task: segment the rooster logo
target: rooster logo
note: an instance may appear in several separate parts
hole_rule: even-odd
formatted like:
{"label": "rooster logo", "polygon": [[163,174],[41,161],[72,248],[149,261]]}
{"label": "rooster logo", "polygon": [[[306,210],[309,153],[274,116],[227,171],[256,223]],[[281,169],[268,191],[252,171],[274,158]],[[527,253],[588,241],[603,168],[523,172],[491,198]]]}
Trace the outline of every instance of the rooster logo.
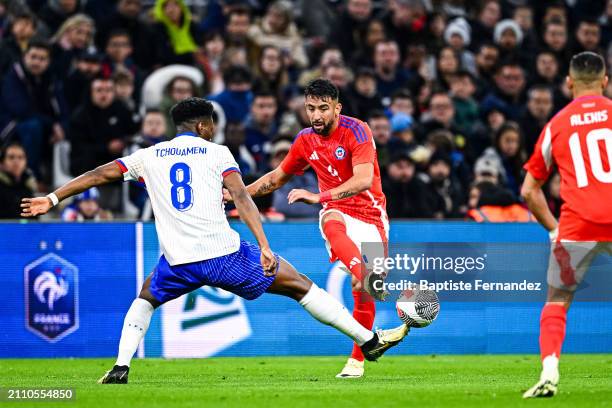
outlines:
{"label": "rooster logo", "polygon": [[68,282],[49,271],[44,271],[34,280],[33,289],[39,301],[48,305],[49,310],[53,310],[55,301],[67,295],[69,287],[68,286]]}

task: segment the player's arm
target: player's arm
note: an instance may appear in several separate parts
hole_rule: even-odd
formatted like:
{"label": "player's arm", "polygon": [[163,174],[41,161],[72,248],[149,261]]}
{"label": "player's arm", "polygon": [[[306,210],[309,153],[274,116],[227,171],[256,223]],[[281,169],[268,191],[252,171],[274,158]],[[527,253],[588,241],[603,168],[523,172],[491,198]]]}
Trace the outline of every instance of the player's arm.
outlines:
{"label": "player's arm", "polygon": [[556,230],[558,223],[549,208],[541,186],[545,183],[546,179],[540,180],[536,179],[529,171],[527,173],[521,189],[521,195],[525,200],[530,210],[538,221],[550,232]]}
{"label": "player's arm", "polygon": [[255,237],[258,243],[262,253],[262,265],[266,274],[273,275],[276,269],[276,259],[271,251],[261,223],[260,214],[256,206],[246,188],[239,173],[233,172],[224,177],[224,183],[225,187],[231,196],[241,218],[247,225]]}
{"label": "player's arm", "polygon": [[92,187],[101,185],[116,181],[123,180],[123,173],[116,162],[110,162],[87,172],[70,181],[52,193],[45,197],[31,198],[24,198],[21,205],[22,211],[21,216],[26,217],[30,217],[45,214],[58,203],[67,198],[78,194]]}
{"label": "player's arm", "polygon": [[245,188],[252,197],[257,197],[269,194],[283,186],[292,178],[292,174],[288,174],[284,172],[281,166],[278,166],[277,168],[269,172]]}
{"label": "player's arm", "polygon": [[302,189],[295,189],[290,192],[288,196],[288,201],[290,205],[296,202],[304,202],[310,204],[318,203],[347,198],[353,196],[371,188],[374,176],[374,167],[373,163],[362,163],[353,166],[353,176],[339,186],[319,194],[310,192]]}

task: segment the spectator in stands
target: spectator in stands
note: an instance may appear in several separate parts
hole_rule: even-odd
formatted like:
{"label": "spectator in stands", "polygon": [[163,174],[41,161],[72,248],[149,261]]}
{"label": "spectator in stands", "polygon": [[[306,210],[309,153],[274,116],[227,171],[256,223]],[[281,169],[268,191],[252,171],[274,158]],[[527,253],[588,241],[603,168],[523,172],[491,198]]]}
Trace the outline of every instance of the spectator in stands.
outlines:
{"label": "spectator in stands", "polygon": [[[459,182],[464,190],[467,188],[472,178],[471,169],[463,152],[457,148],[454,142],[454,136],[449,130],[439,129],[429,133],[425,142],[425,147],[428,153],[427,158],[439,153],[449,156],[451,160],[451,176]],[[413,153],[411,157],[416,158],[415,153]]]}
{"label": "spectator in stands", "polygon": [[68,108],[72,111],[76,109],[78,105],[84,102],[89,96],[90,82],[101,73],[103,56],[96,51],[92,50],[85,50],[76,58],[75,65],[68,75],[64,85],[64,92]]}
{"label": "spectator in stands", "polygon": [[289,96],[289,100],[287,104],[287,109],[280,118],[279,134],[284,135],[289,135],[292,140],[302,129],[311,126],[310,121],[306,112],[303,92],[295,88]]}
{"label": "spectator in stands", "polygon": [[451,21],[446,27],[444,35],[445,43],[450,46],[453,51],[459,56],[459,65],[470,72],[475,73],[476,71],[476,66],[474,54],[467,49],[471,41],[471,29],[467,21],[462,16]]}
{"label": "spectator in stands", "polygon": [[476,85],[477,89],[476,94],[476,98],[480,100],[484,96],[492,89],[494,82],[494,77],[495,71],[499,58],[499,49],[493,43],[482,43],[480,46],[476,55]]}
{"label": "spectator in stands", "polygon": [[248,35],[251,24],[251,17],[249,9],[245,7],[238,7],[231,10],[227,17],[227,22],[225,26],[225,33],[228,47],[250,47],[250,40]]}
{"label": "spectator in stands", "polygon": [[512,13],[512,18],[518,25],[523,35],[523,40],[521,43],[521,49],[524,55],[533,55],[538,45],[538,41],[537,34],[534,28],[534,12],[533,7],[528,4],[519,4],[514,9]]}
{"label": "spectator in stands", "polygon": [[267,89],[274,93],[278,101],[283,97],[283,93],[286,87],[289,83],[289,76],[285,66],[282,51],[278,48],[271,45],[261,47],[261,50],[257,65],[254,89]]}
{"label": "spectator in stands", "polygon": [[36,26],[36,16],[28,11],[21,11],[11,14],[10,35],[5,37],[0,44],[0,75],[2,75],[16,62],[21,60],[24,52],[27,48],[30,41],[35,34]]}
{"label": "spectator in stands", "polygon": [[245,145],[255,160],[259,172],[266,171],[271,147],[271,143],[277,134],[278,128],[278,124],[276,117],[278,109],[278,105],[276,97],[272,92],[265,90],[260,90],[254,94],[253,101],[249,114],[245,121]]}
{"label": "spectator in stands", "polygon": [[47,33],[53,34],[71,17],[75,15],[80,11],[82,2],[79,0],[48,0],[46,5],[41,8],[37,13],[41,21],[44,23]]}
{"label": "spectator in stands", "polygon": [[493,38],[494,28],[501,18],[501,8],[499,0],[487,0],[483,2],[481,7],[478,11],[476,19],[470,22],[472,30],[472,36],[473,40],[472,44],[477,50],[482,43],[493,42]]}
{"label": "spectator in stands", "polygon": [[248,35],[251,40],[260,48],[267,45],[274,45],[282,51],[287,67],[304,68],[308,66],[308,57],[305,51],[303,40],[299,33],[296,25],[293,20],[292,9],[292,3],[286,0],[277,0],[269,6],[264,17],[249,28]]}
{"label": "spectator in stands", "polygon": [[66,207],[62,212],[61,217],[63,221],[72,222],[95,221],[102,221],[111,220],[113,217],[111,212],[100,207],[99,201],[100,195],[98,188],[93,187],[75,196],[71,204]]}
{"label": "spectator in stands", "polygon": [[355,52],[351,53],[351,60],[349,60],[350,65],[359,67],[366,66],[371,66],[371,60],[375,47],[378,42],[384,41],[388,38],[385,29],[385,27],[382,21],[378,19],[371,19],[368,24],[360,46]]}
{"label": "spectator in stands", "polygon": [[[424,42],[425,49],[435,54],[444,46],[448,44],[447,43],[444,38],[447,25],[446,15],[442,12],[434,12],[429,14],[427,20],[427,25],[425,37],[425,44]],[[412,45],[408,45],[409,49]]]}
{"label": "spectator in stands", "polygon": [[52,39],[53,47],[53,69],[55,73],[59,78],[64,79],[72,67],[74,62],[82,52],[92,45],[93,37],[95,29],[95,23],[91,18],[84,14],[76,14],[65,21],[57,31]]}
{"label": "spectator in stands", "polygon": [[551,117],[553,110],[553,94],[550,88],[542,85],[529,88],[528,97],[527,108],[522,115],[519,123],[523,134],[525,137],[525,147],[526,153],[530,156],[542,130]]}
{"label": "spectator in stands", "polygon": [[166,119],[167,129],[166,134],[169,139],[173,138],[176,134],[176,129],[170,115],[170,110],[172,106],[181,101],[190,97],[199,96],[199,92],[195,83],[190,78],[183,76],[176,76],[169,82],[164,90],[163,96],[158,109],[165,114]]}
{"label": "spectator in stands", "polygon": [[210,96],[209,99],[218,102],[223,109],[228,121],[244,122],[249,112],[251,104],[253,100],[252,83],[252,75],[248,68],[243,66],[231,66],[224,73],[225,90],[218,94]]}
{"label": "spectator in stands", "polygon": [[568,43],[568,37],[567,28],[564,22],[556,19],[546,23],[543,36],[543,44],[544,48],[552,52],[555,56],[563,74],[567,72],[568,61],[571,56],[569,48],[567,47]]}
{"label": "spectator in stands", "polygon": [[506,19],[501,21],[495,26],[494,35],[494,42],[498,45],[500,53],[500,59],[504,60],[511,59],[517,59],[521,60],[521,63],[526,63],[533,57],[524,54],[521,50],[521,46],[523,41],[524,35],[518,23],[511,19]]}
{"label": "spectator in stands", "polygon": [[390,218],[431,218],[433,215],[432,197],[428,194],[426,184],[416,176],[416,165],[406,150],[399,150],[392,153],[389,164],[386,167],[386,171],[383,175],[382,183],[383,191],[387,198],[387,213]]}
{"label": "spectator in stands", "polygon": [[410,87],[411,76],[400,65],[400,51],[397,42],[393,40],[386,40],[376,44],[373,57],[374,67],[377,77],[377,88],[382,98],[389,97],[396,89],[404,87]]}
{"label": "spectator in stands", "polygon": [[398,112],[402,112],[410,116],[415,117],[415,110],[411,92],[405,88],[400,88],[395,91],[391,96],[390,104],[387,109],[387,113],[389,117],[391,117]]}
{"label": "spectator in stands", "polygon": [[390,151],[388,146],[391,136],[391,124],[387,115],[381,110],[377,110],[371,112],[367,120],[367,122],[371,130],[376,147],[377,156],[380,168],[382,169],[386,167],[389,161]]}
{"label": "spectator in stands", "polygon": [[456,125],[454,121],[455,115],[455,111],[452,99],[446,92],[437,91],[431,96],[429,104],[429,118],[423,122],[418,130],[418,140],[422,141],[426,140],[428,134],[433,131],[439,129],[444,129],[450,131],[454,136],[454,142],[458,148],[463,148],[466,142],[465,138],[460,130]]}
{"label": "spectator in stands", "polygon": [[151,25],[139,18],[142,11],[142,0],[119,0],[116,4],[114,11],[99,22],[96,34],[96,43],[99,49],[103,49],[108,42],[108,37],[111,32],[120,29],[128,32],[133,48],[133,57],[134,61],[139,68],[148,71],[155,65],[156,47],[151,46],[151,40],[153,36],[153,31]]}
{"label": "spectator in stands", "polygon": [[400,49],[405,50],[408,44],[423,42],[426,34],[425,27],[426,17],[423,2],[414,0],[391,0],[386,3],[387,7],[387,11],[382,17],[389,38],[396,40]]}
{"label": "spectator in stands", "polygon": [[156,62],[163,65],[176,64],[186,64],[188,65],[193,63],[193,54],[198,48],[194,38],[197,38],[196,26],[192,21],[191,12],[185,4],[183,0],[156,0],[153,13],[156,23],[153,28],[155,32],[155,46],[157,50]]}
{"label": "spectator in stands", "polygon": [[300,74],[297,82],[300,87],[304,88],[313,80],[321,77],[325,68],[329,65],[335,64],[338,65],[344,65],[345,63],[342,53],[340,49],[332,46],[325,49],[321,54],[318,65],[309,70],[305,70]]}
{"label": "spectator in stands", "polygon": [[351,103],[353,111],[352,114],[358,118],[367,118],[372,111],[384,109],[377,88],[376,75],[373,69],[367,67],[363,67],[357,70],[354,80],[346,92],[346,97]]}
{"label": "spectator in stands", "polygon": [[522,166],[526,159],[526,155],[524,149],[524,143],[520,128],[518,124],[514,122],[506,122],[499,130],[495,137],[495,141],[493,146],[485,150],[481,158],[486,158],[497,165],[501,183],[518,197],[519,190],[524,177],[524,172]]}
{"label": "spectator in stands", "polygon": [[431,203],[430,210],[433,214],[433,217],[438,219],[451,218],[460,218],[464,216],[467,210],[465,205],[464,192],[459,182],[453,177],[451,172],[452,166],[452,161],[449,155],[443,152],[435,152],[430,159],[425,177],[427,187],[426,191],[431,197]]}
{"label": "spectator in stands", "polygon": [[517,61],[506,61],[498,67],[495,77],[495,88],[483,99],[482,104],[493,103],[499,104],[506,117],[511,120],[518,120],[523,109],[525,101],[524,93],[526,82],[524,71]]}
{"label": "spectator in stands", "polygon": [[544,190],[548,205],[552,213],[557,219],[560,215],[563,201],[560,195],[561,181],[560,175],[556,170],[551,176],[544,189]]}
{"label": "spectator in stands", "polygon": [[224,86],[222,77],[221,66],[222,59],[225,51],[225,40],[220,32],[213,31],[205,34],[203,38],[203,45],[198,49],[194,55],[194,62],[203,72],[205,79],[205,94],[212,94],[221,92]]}
{"label": "spectator in stands", "polygon": [[[308,191],[317,191],[319,187],[316,177],[312,171],[308,170],[301,177],[294,177],[287,183],[273,193],[272,206],[276,212],[283,213],[286,218],[317,218],[321,207],[320,205],[311,205],[303,203],[296,203],[289,205],[287,198],[290,191],[294,189],[304,189]],[[274,143],[271,150],[271,154],[269,167],[274,170],[283,160],[289,151],[292,142],[285,139],[280,139]]]}
{"label": "spectator in stands", "polygon": [[476,90],[473,77],[468,71],[460,70],[450,79],[450,91],[455,114],[454,121],[460,131],[464,134],[470,134],[479,119],[479,108],[477,103],[473,96]]}
{"label": "spectator in stands", "polygon": [[527,209],[519,204],[515,196],[508,190],[493,183],[486,181],[482,181],[473,185],[470,190],[469,197],[469,205],[470,209],[467,214],[468,219],[478,222],[535,222],[536,220]]}
{"label": "spectator in stands", "polygon": [[131,113],[134,121],[139,123],[140,117],[138,110],[139,109],[135,81],[133,74],[129,71],[122,68],[116,69],[111,77],[115,85],[115,91],[116,99],[124,104]]}
{"label": "spectator in stands", "polygon": [[575,32],[575,42],[572,53],[573,55],[585,51],[590,51],[602,55],[603,51],[600,46],[601,33],[601,29],[596,19],[584,19],[579,22]]}
{"label": "spectator in stands", "polygon": [[31,168],[39,179],[42,173],[41,167],[43,158],[50,157],[49,142],[54,143],[64,138],[64,131],[62,124],[66,119],[67,112],[60,84],[53,77],[49,69],[51,48],[48,43],[33,40],[29,44],[21,62],[15,63],[2,80],[2,88],[0,92],[0,140],[12,136],[21,142],[25,149]]}
{"label": "spectator in stands", "polygon": [[137,124],[133,120],[131,113],[123,103],[115,99],[115,84],[111,78],[98,77],[91,82],[90,99],[76,110],[70,119],[69,134],[71,145],[70,165],[71,173],[75,176],[79,175],[88,170],[113,160],[122,156],[125,147],[128,140],[137,130]]}
{"label": "spectator in stands", "polygon": [[449,87],[450,79],[458,72],[461,67],[461,62],[458,54],[451,46],[444,46],[439,52],[435,60],[434,80],[436,88],[441,90],[448,91]]}
{"label": "spectator in stands", "polygon": [[257,170],[256,162],[251,155],[245,145],[246,135],[244,123],[233,121],[228,121],[225,128],[225,141],[224,143],[228,148],[236,160],[240,170],[243,175],[248,175],[256,172]]}
{"label": "spectator in stands", "polygon": [[[126,153],[131,154],[140,149],[149,147],[161,142],[168,140],[166,136],[167,124],[164,113],[156,109],[150,109],[145,113],[140,130],[131,140]],[[141,218],[148,196],[144,183],[130,183],[129,188],[129,199],[139,210],[139,218]]]}
{"label": "spectator in stands", "polygon": [[0,153],[0,219],[16,219],[20,218],[21,209],[20,207],[22,198],[33,197],[36,191],[36,180],[31,172],[27,167],[27,160],[26,153],[22,145],[17,142],[10,142]]}
{"label": "spectator in stands", "polygon": [[132,58],[133,49],[132,42],[129,32],[123,29],[115,29],[108,34],[105,49],[105,58],[102,64],[102,75],[109,77],[113,75],[118,70],[128,71],[132,75],[134,82],[136,95],[140,95],[140,90],[144,81],[144,74],[141,69],[137,66]]}
{"label": "spectator in stands", "polygon": [[336,45],[342,50],[345,60],[349,61],[353,61],[355,56],[359,54],[362,50],[362,45],[365,38],[369,22],[372,17],[373,11],[372,0],[347,0],[345,7],[341,10],[333,27],[331,37],[327,40],[331,43]]}
{"label": "spectator in stands", "polygon": [[7,33],[8,21],[9,20],[8,15],[8,0],[0,0],[0,40],[4,38],[5,34]]}
{"label": "spectator in stands", "polygon": [[415,123],[412,117],[402,112],[398,112],[392,116],[390,121],[391,131],[391,138],[388,143],[388,147],[391,152],[398,150],[409,150],[416,146],[415,134],[414,129]]}

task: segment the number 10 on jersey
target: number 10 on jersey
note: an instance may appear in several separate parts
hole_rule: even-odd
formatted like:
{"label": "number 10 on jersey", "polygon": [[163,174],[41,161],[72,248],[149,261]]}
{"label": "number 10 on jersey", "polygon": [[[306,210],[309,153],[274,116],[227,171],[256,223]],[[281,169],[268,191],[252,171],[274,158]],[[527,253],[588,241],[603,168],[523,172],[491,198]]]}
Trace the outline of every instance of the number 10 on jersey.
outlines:
{"label": "number 10 on jersey", "polygon": [[190,184],[192,180],[191,169],[186,163],[180,162],[174,164],[170,169],[169,177],[172,186],[171,191],[171,197],[172,205],[179,211],[187,211],[193,206],[193,190]]}

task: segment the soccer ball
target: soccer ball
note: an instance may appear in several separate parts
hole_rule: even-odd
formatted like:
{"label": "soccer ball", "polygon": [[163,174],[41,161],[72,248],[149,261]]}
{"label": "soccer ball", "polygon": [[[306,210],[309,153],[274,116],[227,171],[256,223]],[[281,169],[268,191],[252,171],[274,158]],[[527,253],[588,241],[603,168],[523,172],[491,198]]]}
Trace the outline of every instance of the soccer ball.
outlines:
{"label": "soccer ball", "polygon": [[400,318],[407,326],[415,328],[422,328],[431,324],[436,318],[439,312],[440,306],[439,300],[435,291],[429,290],[417,290],[405,290],[400,296],[396,303],[397,314]]}

